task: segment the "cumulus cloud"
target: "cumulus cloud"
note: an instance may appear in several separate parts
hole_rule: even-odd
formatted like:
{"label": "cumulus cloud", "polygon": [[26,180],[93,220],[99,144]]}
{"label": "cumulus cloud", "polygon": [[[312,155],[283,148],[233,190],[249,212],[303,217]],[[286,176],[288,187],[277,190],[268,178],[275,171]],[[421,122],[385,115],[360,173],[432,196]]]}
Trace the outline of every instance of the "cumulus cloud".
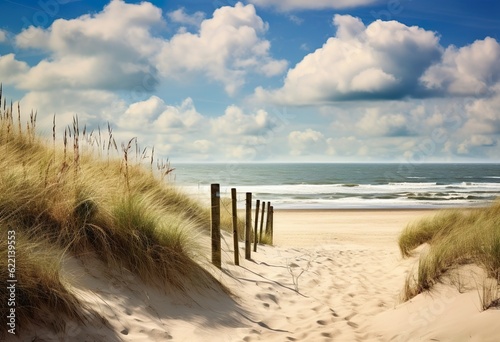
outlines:
{"label": "cumulus cloud", "polygon": [[195,157],[204,159],[203,155],[208,152],[211,142],[203,137],[205,135],[203,127],[208,124],[208,120],[197,110],[193,100],[189,98],[184,99],[181,103],[176,105],[168,104],[158,96],[152,96],[145,100],[133,103],[119,113],[115,113],[113,122],[118,126],[114,133],[122,140],[130,139],[131,136],[137,136],[140,144],[144,146],[154,146],[157,155],[170,156],[178,158]]}
{"label": "cumulus cloud", "polygon": [[217,142],[219,146],[222,146],[222,153],[225,158],[234,159],[252,159],[258,156],[258,152],[262,152],[262,147],[268,144],[276,138],[277,126],[277,120],[266,111],[261,108],[253,113],[246,113],[238,106],[232,105],[227,107],[223,115],[210,119],[210,123],[211,129],[210,133],[213,141]]}
{"label": "cumulus cloud", "polygon": [[184,73],[200,72],[210,79],[223,83],[227,94],[234,94],[245,82],[245,76],[251,71],[268,76],[274,76],[283,72],[287,66],[287,62],[283,60],[275,60],[270,55],[270,41],[261,38],[269,26],[257,15],[253,5],[244,5],[238,3],[233,7],[221,7],[215,11],[212,18],[203,21],[198,33],[183,32],[176,35],[164,43],[157,60],[160,71],[166,77],[178,77]]}
{"label": "cumulus cloud", "polygon": [[175,158],[195,158],[201,160],[207,160],[215,155],[219,159],[236,160],[258,158],[259,149],[273,139],[275,123],[266,111],[260,110],[248,114],[242,109],[234,105],[228,106],[222,116],[210,118],[198,112],[192,98],[187,98],[178,105],[167,104],[157,96],[152,96],[146,100],[130,104],[116,122],[120,131],[133,133],[139,136],[139,140],[149,146],[154,145],[156,150]]}
{"label": "cumulus cloud", "polygon": [[202,119],[202,115],[197,111],[191,98],[187,98],[178,106],[167,105],[163,100],[156,96],[151,96],[149,99],[131,104],[119,119],[118,122],[119,127],[129,130],[140,129],[145,132],[154,133],[163,133],[182,132],[187,133],[197,125]]}
{"label": "cumulus cloud", "polygon": [[497,140],[491,136],[477,135],[473,135],[458,145],[457,152],[459,154],[470,154],[472,150],[476,149],[478,147],[491,147],[496,146]]}
{"label": "cumulus cloud", "polygon": [[274,7],[278,9],[283,11],[300,10],[314,10],[331,8],[334,9],[350,8],[369,5],[378,2],[378,0],[320,0],[316,1],[304,0],[250,0],[250,2],[256,5],[264,7]]}
{"label": "cumulus cloud", "polygon": [[[117,117],[127,109],[127,104],[117,95],[111,92],[99,90],[81,90],[63,89],[58,91],[56,96],[52,90],[48,89],[45,91],[33,91],[28,93],[20,100],[21,108],[21,112],[25,115],[32,110],[38,112],[37,123],[37,127],[42,133],[51,132],[53,115],[56,115],[56,124],[59,135],[65,127],[72,124],[73,117],[77,115],[81,123],[86,125],[91,129],[104,124],[108,121],[114,124]],[[131,139],[130,134],[126,134],[125,138]]]}
{"label": "cumulus cloud", "polygon": [[24,62],[16,60],[14,54],[6,54],[8,55],[0,56],[0,75],[3,82],[8,83],[12,83],[16,82],[18,76],[23,73],[27,72],[29,69],[29,65]]}
{"label": "cumulus cloud", "polygon": [[184,7],[179,9],[172,12],[168,13],[168,18],[173,22],[183,25],[188,25],[192,26],[199,27],[201,23],[205,18],[205,14],[202,12],[194,12],[196,13],[190,15],[186,13]]}
{"label": "cumulus cloud", "polygon": [[466,107],[467,115],[467,119],[463,129],[467,134],[500,134],[500,82],[490,89],[494,93],[492,96],[484,98],[480,98],[473,101]]}
{"label": "cumulus cloud", "polygon": [[398,99],[418,93],[418,80],[425,70],[441,57],[442,49],[435,33],[415,26],[410,27],[396,21],[376,21],[366,26],[357,18],[347,15],[335,15],[333,22],[337,29],[336,35],[328,39],[323,46],[307,56],[288,72],[282,88],[275,90],[266,90],[260,87],[255,90],[255,97],[260,100],[297,105],[306,105],[358,99]]}
{"label": "cumulus cloud", "polygon": [[189,15],[182,9],[166,14],[170,20],[178,24],[193,25],[196,29],[196,34],[181,30],[169,38],[158,35],[167,24],[161,9],[148,2],[129,4],[119,0],[112,0],[101,12],[81,16],[75,19],[56,19],[49,28],[29,26],[15,37],[15,43],[18,49],[38,49],[46,57],[27,71],[19,72],[15,82],[16,87],[23,90],[68,89],[96,89],[112,91],[139,91],[145,93],[152,92],[163,79],[183,79],[187,72],[192,78],[206,77],[209,81],[221,83],[229,94],[234,94],[245,82],[248,74],[255,73],[270,77],[280,74],[287,68],[287,61],[272,58],[270,54],[270,42],[264,38],[268,26],[256,13],[254,6],[237,3],[234,7],[226,6],[215,10],[212,18],[204,19],[204,14],[200,12]]}
{"label": "cumulus cloud", "polygon": [[[91,129],[108,121],[117,126],[114,133],[117,140],[124,141],[136,136],[142,145],[154,145],[158,153],[184,159],[188,158],[207,159],[212,153],[223,159],[255,158],[259,149],[273,137],[276,122],[265,110],[246,113],[238,106],[229,106],[221,117],[210,118],[198,112],[192,99],[188,97],[178,104],[168,104],[159,97],[149,95],[161,81],[183,78],[187,73],[199,82],[200,76],[223,85],[229,93],[233,93],[243,84],[250,73],[258,73],[268,78],[285,71],[286,61],[273,59],[270,54],[270,43],[264,37],[269,26],[256,14],[254,6],[238,4],[217,9],[211,18],[205,19],[203,13],[188,14],[183,8],[162,16],[161,10],[148,2],[133,4],[112,0],[102,11],[70,19],[58,19],[48,28],[29,26],[14,37],[17,49],[38,50],[42,60],[31,66],[12,54],[0,56],[0,80],[26,92],[21,101],[23,111],[39,110],[39,127],[48,132],[51,128],[52,114],[56,114],[59,129],[71,123],[75,114]],[[170,38],[157,35],[168,31],[162,29],[170,23],[188,25],[197,32],[187,34],[185,29],[174,33]]]}
{"label": "cumulus cloud", "polygon": [[157,82],[151,76],[157,73],[151,57],[158,50],[159,40],[151,34],[151,29],[163,23],[161,10],[147,2],[136,5],[114,0],[99,13],[68,20],[58,19],[47,29],[31,26],[16,36],[16,44],[19,48],[42,49],[49,57],[30,69],[28,73],[21,75],[17,84],[19,88],[28,90],[59,89],[79,89],[130,90],[137,86],[142,86],[147,78],[151,91]]}
{"label": "cumulus cloud", "polygon": [[488,37],[483,40],[479,40],[468,46],[460,48],[453,46],[448,47],[444,53],[440,62],[430,67],[421,78],[421,82],[428,88],[442,93],[461,96],[475,96],[487,94],[491,86],[500,81],[500,44],[493,38]]}
{"label": "cumulus cloud", "polygon": [[311,154],[320,154],[324,153],[325,149],[325,138],[322,133],[309,128],[304,131],[293,131],[289,133],[288,138],[288,142],[290,149],[290,154],[294,156],[304,155]]}
{"label": "cumulus cloud", "polygon": [[356,124],[357,127],[363,136],[407,136],[412,134],[408,126],[408,120],[406,116],[400,113],[396,114],[381,114],[379,108],[369,108],[366,112]]}
{"label": "cumulus cloud", "polygon": [[227,107],[223,116],[212,119],[211,123],[213,132],[217,132],[218,134],[229,135],[265,135],[276,125],[270,118],[267,112],[263,110],[259,110],[254,114],[244,114],[242,109],[234,105]]}

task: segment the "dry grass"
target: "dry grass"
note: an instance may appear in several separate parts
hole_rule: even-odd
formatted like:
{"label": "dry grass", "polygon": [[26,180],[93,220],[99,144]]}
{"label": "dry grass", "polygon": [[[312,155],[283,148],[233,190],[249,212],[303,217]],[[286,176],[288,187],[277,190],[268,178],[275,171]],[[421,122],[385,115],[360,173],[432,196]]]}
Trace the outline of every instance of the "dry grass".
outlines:
{"label": "dry grass", "polygon": [[409,299],[418,294],[431,288],[448,271],[465,264],[476,264],[484,270],[489,278],[495,279],[496,282],[500,281],[500,201],[486,208],[444,210],[433,216],[409,225],[405,229],[399,237],[399,247],[404,258],[411,256],[414,249],[423,244],[428,244],[428,250],[421,255],[416,275],[410,275],[406,285],[404,299]]}
{"label": "dry grass", "polygon": [[[5,243],[8,230],[16,230],[16,275],[20,285],[17,290],[17,326],[38,324],[59,329],[50,313],[57,312],[59,321],[66,319],[84,322],[89,313],[64,286],[65,281],[59,272],[62,258],[68,253],[84,262],[95,256],[109,267],[128,270],[147,283],[167,291],[191,291],[214,287],[226,291],[199,263],[197,234],[209,234],[209,210],[163,180],[173,171],[168,161],[158,161],[158,171],[153,170],[153,149],[149,157],[146,149],[141,150],[134,138],[123,145],[121,158],[109,124],[107,138],[100,132],[88,132],[86,126],[81,133],[76,117],[72,127],[65,129],[61,144],[57,142],[55,118],[51,145],[36,135],[36,113],[31,113],[27,126],[23,128],[20,107],[16,117],[11,106],[0,107],[0,225],[0,274],[2,279],[7,279],[7,247]],[[6,290],[2,286],[0,297],[6,299]],[[2,325],[0,335],[6,332],[6,326]],[[149,169],[143,165],[144,161],[149,165]],[[0,313],[5,318],[3,308]],[[0,87],[0,104],[2,99]]]}
{"label": "dry grass", "polygon": [[[64,320],[52,314],[56,312],[68,320],[82,323],[89,318],[89,313],[80,304],[77,298],[67,290],[59,274],[63,253],[61,249],[50,245],[41,239],[18,232],[16,236],[16,275],[17,283],[15,283],[16,291],[16,327],[18,331],[33,322],[37,322],[41,326],[49,327],[57,331],[64,329]],[[0,309],[0,313],[3,318],[8,316],[10,307],[4,305],[9,297],[7,286],[1,286],[0,291],[0,296],[4,302]],[[7,239],[0,239],[0,252],[3,259],[7,254]],[[7,237],[7,231],[14,229],[4,222],[0,222],[0,234]],[[2,264],[0,271],[0,276],[2,280],[10,279],[7,267]],[[31,227],[31,234],[37,233],[37,227]],[[5,335],[5,327],[1,327]]]}

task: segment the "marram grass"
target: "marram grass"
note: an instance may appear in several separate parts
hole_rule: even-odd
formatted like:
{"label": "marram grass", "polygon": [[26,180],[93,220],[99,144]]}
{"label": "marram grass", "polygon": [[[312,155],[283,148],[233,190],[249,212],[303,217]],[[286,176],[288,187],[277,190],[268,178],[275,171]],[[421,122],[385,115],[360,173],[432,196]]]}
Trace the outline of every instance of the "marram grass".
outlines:
{"label": "marram grass", "polygon": [[489,278],[500,281],[500,200],[487,207],[470,209],[457,209],[443,210],[432,216],[409,225],[404,229],[399,238],[399,248],[404,257],[410,257],[416,248],[423,244],[428,244],[428,248],[420,257],[416,275],[410,275],[406,284],[403,299],[407,300],[420,293],[430,289],[446,272],[464,264],[476,264],[484,270]]}
{"label": "marram grass", "polygon": [[[0,279],[7,280],[7,233],[13,229],[16,233],[16,276],[19,284],[16,290],[17,327],[40,325],[59,332],[64,329],[64,321],[84,322],[96,314],[84,307],[65,285],[66,281],[60,272],[62,260],[69,255],[84,263],[95,258],[102,261],[106,267],[125,269],[135,274],[146,283],[166,291],[180,291],[186,293],[212,288],[227,291],[200,263],[198,235],[209,234],[210,210],[181,192],[163,179],[171,170],[168,163],[158,162],[159,177],[153,170],[153,156],[147,156],[145,150],[132,157],[131,139],[128,145],[123,145],[121,157],[108,126],[108,140],[103,139],[101,133],[80,131],[76,118],[72,129],[67,127],[61,143],[57,142],[55,123],[52,142],[45,141],[35,134],[36,114],[31,115],[27,125],[22,124],[20,110],[16,114],[12,107],[6,106],[0,107],[0,235]],[[0,289],[0,298],[7,298],[7,289],[3,285]],[[0,327],[0,337],[6,334],[7,325]],[[6,318],[7,312],[3,304],[0,315]],[[146,159],[150,167],[143,166],[141,161]],[[231,226],[225,225],[223,229],[232,230]],[[230,221],[230,213],[223,220]],[[58,313],[55,321],[53,312]],[[0,105],[2,99],[0,85]]]}

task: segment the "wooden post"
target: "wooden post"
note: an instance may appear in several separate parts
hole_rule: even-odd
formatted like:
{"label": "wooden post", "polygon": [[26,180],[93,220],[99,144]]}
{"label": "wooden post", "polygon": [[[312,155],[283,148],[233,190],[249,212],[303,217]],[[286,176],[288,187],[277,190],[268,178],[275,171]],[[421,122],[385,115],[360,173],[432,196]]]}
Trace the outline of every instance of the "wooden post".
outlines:
{"label": "wooden post", "polygon": [[259,242],[263,241],[262,240],[263,228],[264,216],[265,212],[266,202],[264,201],[262,205],[261,221],[260,224],[260,233]]}
{"label": "wooden post", "polygon": [[267,213],[266,224],[266,228],[265,232],[267,236],[268,235],[270,234],[270,212],[271,204],[269,201],[267,204]]}
{"label": "wooden post", "polygon": [[271,206],[268,215],[270,215],[270,237],[271,245],[273,245],[273,224],[274,208],[275,207]]}
{"label": "wooden post", "polygon": [[221,268],[221,245],[220,222],[220,184],[211,184],[211,236],[212,258],[212,262],[216,267]]}
{"label": "wooden post", "polygon": [[232,187],[231,191],[232,199],[232,216],[233,232],[234,254],[234,259],[235,265],[239,265],[239,245],[238,232],[237,211],[237,196],[236,189]]}
{"label": "wooden post", "polygon": [[251,221],[252,199],[252,194],[247,192],[246,195],[246,221],[245,242],[245,258],[250,260],[251,256]]}
{"label": "wooden post", "polygon": [[260,200],[257,199],[256,202],[255,220],[254,231],[254,252],[257,252],[258,234],[258,228],[257,230],[258,224],[259,214]]}

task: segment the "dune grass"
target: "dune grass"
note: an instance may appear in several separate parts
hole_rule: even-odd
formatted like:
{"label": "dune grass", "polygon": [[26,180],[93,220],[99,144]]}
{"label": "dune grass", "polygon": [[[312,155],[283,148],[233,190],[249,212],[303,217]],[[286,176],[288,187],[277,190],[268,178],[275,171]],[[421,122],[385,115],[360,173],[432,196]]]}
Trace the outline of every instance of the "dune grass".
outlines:
{"label": "dune grass", "polygon": [[399,247],[403,257],[409,257],[413,255],[415,249],[423,244],[428,244],[427,249],[421,254],[416,275],[410,275],[406,283],[403,299],[407,300],[422,292],[430,289],[448,271],[465,264],[475,264],[481,267],[489,278],[494,279],[497,283],[500,282],[500,200],[487,207],[470,209],[457,209],[443,210],[432,216],[409,225],[404,229],[399,238]]}
{"label": "dune grass", "polygon": [[[7,106],[4,99],[4,105],[0,107],[0,263],[0,279],[7,279],[7,232],[14,230],[16,235],[16,276],[19,283],[16,294],[17,327],[40,324],[59,330],[51,313],[57,312],[58,320],[86,321],[89,312],[65,287],[65,280],[60,271],[62,261],[68,254],[84,262],[96,257],[108,267],[127,270],[135,274],[146,283],[167,291],[201,291],[208,287],[227,291],[200,263],[198,235],[209,234],[210,210],[163,180],[172,170],[168,162],[157,161],[157,170],[153,170],[153,151],[141,150],[136,145],[134,157],[134,139],[118,148],[109,125],[107,138],[100,132],[88,132],[85,127],[81,132],[76,117],[72,127],[67,127],[62,138],[57,139],[55,118],[52,143],[44,140],[36,134],[36,113],[32,112],[26,125],[22,122],[20,109]],[[0,298],[7,298],[7,289],[3,285],[0,289]],[[2,325],[0,335],[6,334],[6,326]],[[1,316],[7,316],[2,302]],[[0,85],[0,105],[2,97]],[[233,228],[224,226],[228,231]]]}

